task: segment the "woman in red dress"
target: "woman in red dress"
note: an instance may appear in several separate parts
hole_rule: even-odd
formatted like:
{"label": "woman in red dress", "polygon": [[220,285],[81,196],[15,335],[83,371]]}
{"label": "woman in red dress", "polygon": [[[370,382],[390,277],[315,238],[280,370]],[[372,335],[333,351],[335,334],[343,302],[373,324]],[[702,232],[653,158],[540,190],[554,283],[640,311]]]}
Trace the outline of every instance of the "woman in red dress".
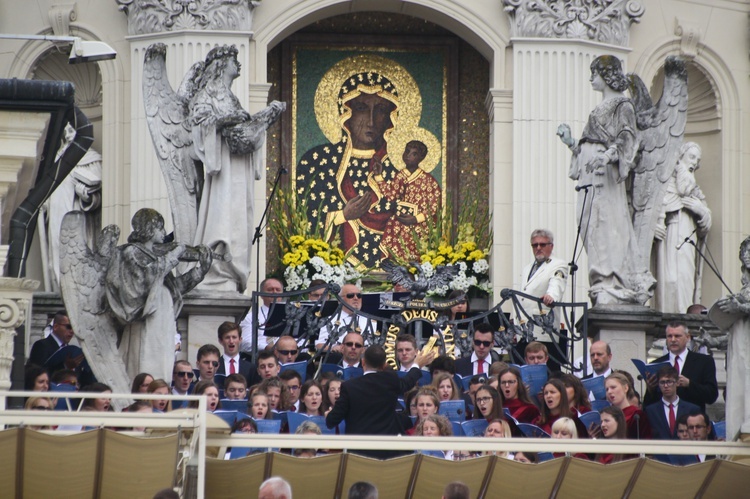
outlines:
{"label": "woman in red dress", "polygon": [[612,405],[621,409],[624,414],[627,427],[627,438],[636,439],[651,439],[651,429],[648,419],[645,414],[638,406],[632,405],[629,400],[629,395],[634,392],[634,389],[625,375],[621,373],[616,372],[609,375],[605,381],[605,387],[607,399]]}
{"label": "woman in red dress", "polygon": [[503,407],[508,409],[514,419],[520,423],[532,423],[540,414],[539,408],[533,403],[530,397],[526,386],[523,382],[521,374],[518,368],[511,366],[499,372],[499,381],[500,391]]}

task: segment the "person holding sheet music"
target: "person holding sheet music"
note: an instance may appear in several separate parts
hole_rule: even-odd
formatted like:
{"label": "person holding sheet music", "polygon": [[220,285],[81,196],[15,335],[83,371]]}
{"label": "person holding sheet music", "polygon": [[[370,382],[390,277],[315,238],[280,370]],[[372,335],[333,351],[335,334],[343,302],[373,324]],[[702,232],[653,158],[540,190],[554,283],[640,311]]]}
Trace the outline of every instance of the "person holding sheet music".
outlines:
{"label": "person holding sheet music", "polygon": [[510,366],[499,373],[499,377],[500,391],[503,407],[508,409],[514,419],[520,423],[532,423],[540,414],[539,408],[534,403],[529,395],[526,385],[523,382],[521,373],[517,367]]}
{"label": "person holding sheet music", "polygon": [[[666,335],[668,354],[655,360],[654,362],[668,362],[680,372],[677,385],[677,394],[681,399],[699,406],[703,412],[706,406],[715,402],[718,397],[718,386],[716,376],[716,368],[714,359],[710,356],[690,351],[687,347],[691,338],[687,325],[683,322],[674,321],[666,326]],[[649,405],[659,400],[660,396],[658,381],[654,375],[647,377],[648,389],[644,399],[644,405]]]}
{"label": "person holding sheet music", "polygon": [[628,396],[635,390],[625,375],[619,372],[615,372],[606,378],[605,385],[607,399],[613,406],[617,407],[623,411],[627,428],[627,437],[633,439],[651,439],[651,428],[648,419],[643,411],[637,406],[631,404]]}
{"label": "person holding sheet music", "polygon": [[[258,350],[272,347],[277,338],[265,336],[265,326],[270,314],[270,308],[273,303],[277,302],[280,298],[276,296],[261,296],[262,304],[259,304],[258,311],[259,315],[258,320]],[[253,354],[253,317],[251,309],[240,323],[242,334],[240,350],[245,353],[249,354]],[[265,293],[280,294],[284,292],[283,284],[278,279],[272,278],[267,278],[260,283],[260,292]]]}
{"label": "person holding sheet music", "polygon": [[311,416],[320,416],[324,415],[323,404],[323,391],[320,383],[314,380],[307,380],[302,386],[299,399],[299,412]]}
{"label": "person holding sheet music", "polygon": [[482,323],[477,325],[473,335],[473,351],[470,357],[463,357],[456,360],[455,365],[456,373],[462,376],[480,375],[483,374],[488,375],[490,366],[494,362],[499,360],[498,354],[493,350],[494,342],[494,334],[492,326],[488,323]]}
{"label": "person holding sheet music", "polygon": [[662,394],[661,400],[645,407],[645,413],[648,419],[652,432],[652,439],[677,439],[677,421],[682,415],[700,411],[699,407],[681,399],[677,394],[677,381],[679,377],[678,371],[671,366],[665,366],[658,371],[657,376],[659,388]]}

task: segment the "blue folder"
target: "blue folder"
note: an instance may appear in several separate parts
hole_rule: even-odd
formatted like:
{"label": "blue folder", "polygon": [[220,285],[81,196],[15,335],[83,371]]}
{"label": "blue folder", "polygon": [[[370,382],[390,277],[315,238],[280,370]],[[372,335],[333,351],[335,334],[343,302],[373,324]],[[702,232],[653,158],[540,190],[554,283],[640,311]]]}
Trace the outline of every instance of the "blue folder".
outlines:
{"label": "blue folder", "polygon": [[220,407],[224,410],[232,410],[244,414],[248,413],[248,399],[241,399],[237,400],[233,399],[220,399]]}
{"label": "blue folder", "polygon": [[598,401],[606,400],[606,391],[604,382],[605,378],[604,376],[598,376],[593,378],[583,379],[581,381],[587,392],[589,392],[593,394],[595,400],[600,400]]}
{"label": "blue folder", "polygon": [[462,400],[450,400],[440,402],[440,407],[438,413],[447,417],[451,421],[462,422],[466,420],[466,403]]}
{"label": "blue folder", "polygon": [[[429,371],[421,370],[421,378],[418,382],[418,386],[426,386],[430,384],[432,380],[432,376]],[[397,371],[398,376],[401,378],[405,377],[408,373],[408,371]]]}
{"label": "blue folder", "polygon": [[280,372],[283,372],[287,370],[293,370],[300,374],[302,382],[305,382],[307,377],[307,368],[308,364],[307,361],[301,361],[299,362],[289,363],[281,365]]}
{"label": "blue folder", "polygon": [[342,368],[344,367],[334,364],[330,364],[326,363],[321,367],[321,372],[332,372],[339,378],[345,380],[351,379],[357,377],[362,376],[364,372],[362,368],[356,367]]}

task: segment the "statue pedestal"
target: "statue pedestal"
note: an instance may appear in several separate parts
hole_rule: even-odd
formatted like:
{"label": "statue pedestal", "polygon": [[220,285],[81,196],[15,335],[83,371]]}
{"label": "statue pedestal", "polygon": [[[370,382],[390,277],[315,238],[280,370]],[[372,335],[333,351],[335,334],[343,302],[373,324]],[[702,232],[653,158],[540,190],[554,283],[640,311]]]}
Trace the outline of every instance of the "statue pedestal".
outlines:
{"label": "statue pedestal", "polygon": [[209,293],[193,290],[184,297],[184,302],[180,317],[187,320],[187,342],[183,341],[182,350],[185,360],[195,363],[197,351],[204,344],[214,344],[222,351],[222,347],[218,341],[217,330],[220,324],[226,321],[230,321],[239,323],[244,317],[251,305],[250,297],[237,293]]}
{"label": "statue pedestal", "polygon": [[646,359],[647,346],[646,341],[646,332],[659,326],[662,319],[662,314],[647,307],[638,305],[598,305],[589,310],[588,317],[588,328],[589,336],[595,339],[607,342],[610,346],[613,353],[611,368],[628,371],[637,381],[639,373],[631,361],[631,358]]}

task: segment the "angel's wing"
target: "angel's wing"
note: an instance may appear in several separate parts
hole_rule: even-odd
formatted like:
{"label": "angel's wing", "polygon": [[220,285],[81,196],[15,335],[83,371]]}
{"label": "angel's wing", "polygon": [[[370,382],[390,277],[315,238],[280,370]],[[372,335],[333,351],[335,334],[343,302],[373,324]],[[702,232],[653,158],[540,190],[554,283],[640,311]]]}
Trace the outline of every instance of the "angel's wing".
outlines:
{"label": "angel's wing", "polygon": [[166,69],[166,46],[161,43],[151,44],[145,53],[142,86],[147,123],[167,187],[174,227],[176,241],[191,241],[195,239],[198,217],[198,205],[201,193],[202,179],[198,173],[188,118],[188,102],[195,90],[195,83],[203,66],[201,62],[193,65],[183,81],[178,93],[174,92],[168,80]]}
{"label": "angel's wing", "polygon": [[[62,296],[70,320],[85,356],[97,380],[110,386],[115,393],[130,393],[130,382],[126,368],[117,348],[117,328],[107,311],[106,301],[105,278],[110,258],[119,238],[120,231],[117,226],[111,225],[103,229],[98,238],[97,253],[93,252],[87,247],[84,221],[85,213],[78,211],[73,211],[66,214],[63,218],[60,235],[60,280]],[[112,401],[118,408],[127,405],[127,400]]]}
{"label": "angel's wing", "polygon": [[644,108],[651,103],[645,85],[636,75],[631,75],[633,99],[638,109],[639,140],[642,148],[641,158],[635,171],[632,189],[632,199],[634,214],[633,224],[639,248],[642,268],[648,268],[655,227],[661,211],[666,188],[666,182],[672,174],[676,163],[678,150],[682,143],[687,119],[687,108],[688,98],[687,75],[684,61],[674,56],[666,58],[665,75],[662,95],[655,107]]}
{"label": "angel's wing", "polygon": [[411,276],[411,275],[406,267],[397,265],[389,260],[385,260],[380,263],[381,269],[388,273],[389,280],[395,285],[400,285],[407,289],[411,290],[414,285],[414,281]]}

